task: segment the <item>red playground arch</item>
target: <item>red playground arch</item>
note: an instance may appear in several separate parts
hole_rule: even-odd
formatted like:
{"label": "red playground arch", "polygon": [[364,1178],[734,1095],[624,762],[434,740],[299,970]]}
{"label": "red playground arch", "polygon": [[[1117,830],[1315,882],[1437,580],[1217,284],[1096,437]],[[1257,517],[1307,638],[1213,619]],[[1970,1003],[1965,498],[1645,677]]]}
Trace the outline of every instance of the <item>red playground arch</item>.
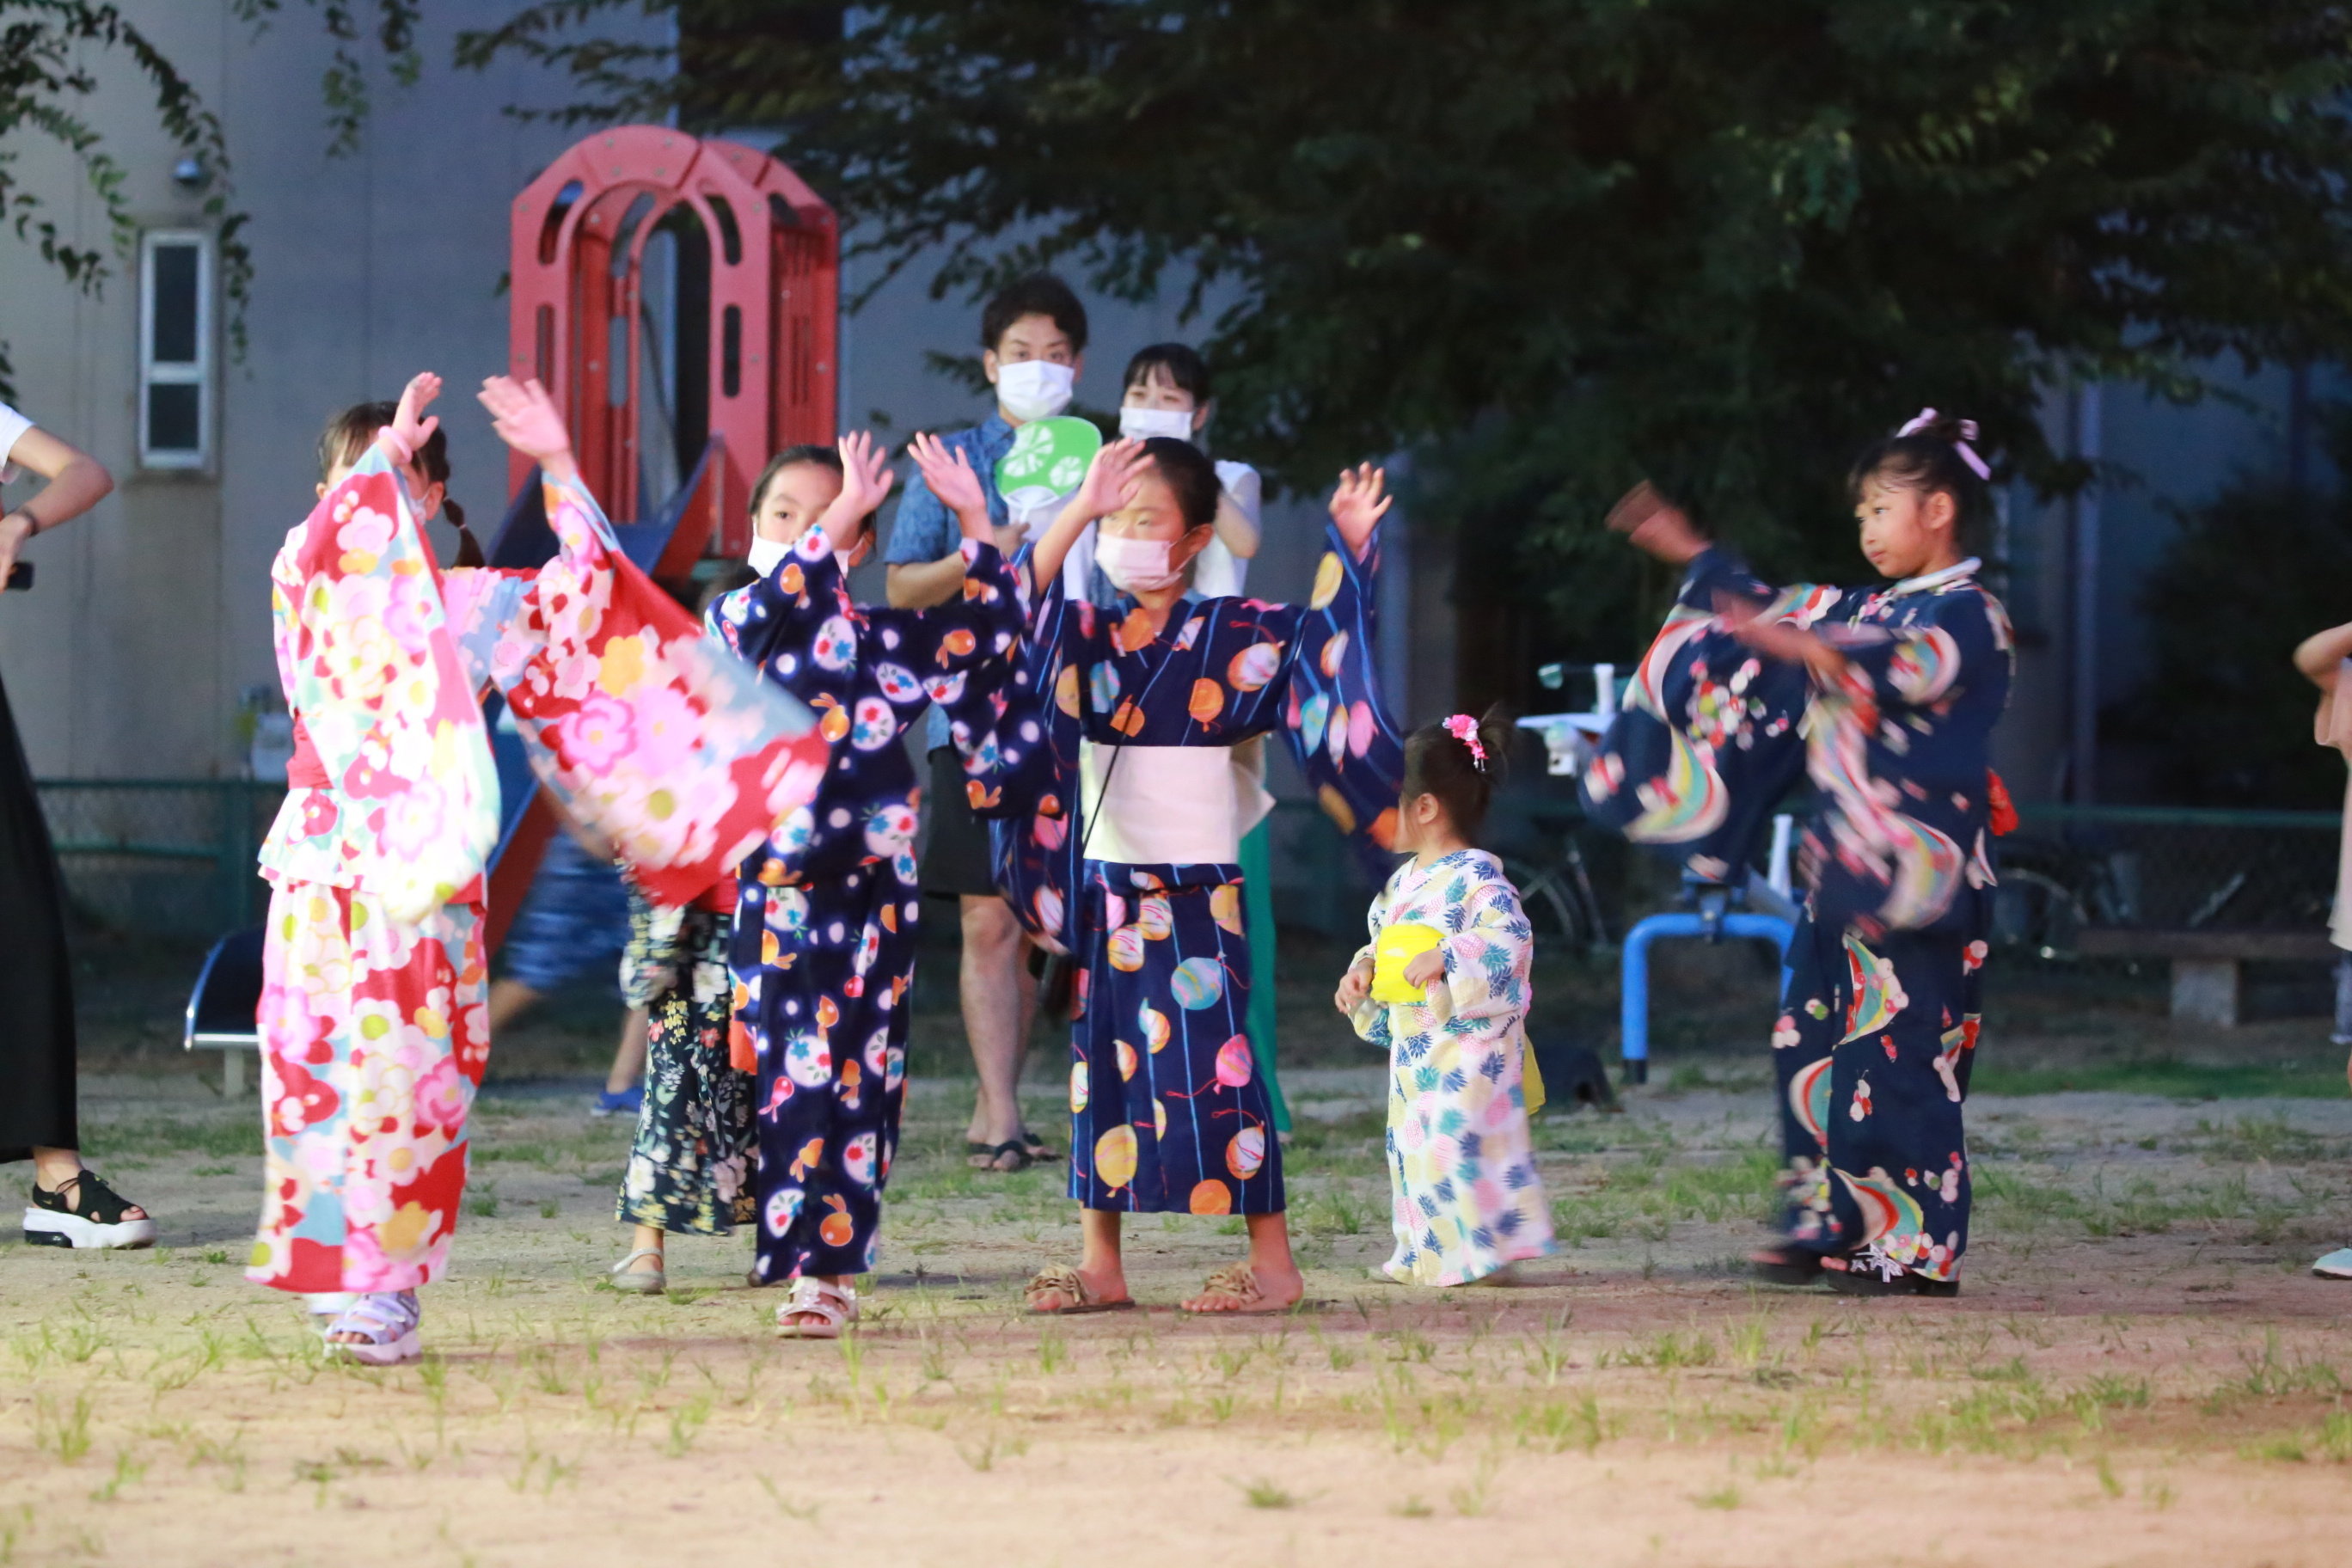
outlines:
{"label": "red playground arch", "polygon": [[[602,131],[572,145],[515,198],[511,214],[511,374],[538,376],[564,408],[589,488],[616,523],[677,507],[678,521],[655,574],[682,577],[706,551],[740,557],[749,546],[748,484],[775,448],[836,437],[838,229],[834,211],[783,163],[740,144],[647,125]],[[667,314],[670,396],[659,420],[676,442],[683,496],[647,495],[647,397],[660,398],[661,379],[649,361],[649,334]],[[672,236],[677,260],[660,291],[674,310],[649,310],[645,265],[648,243],[659,232]],[[522,484],[528,466],[514,459],[509,491]]]}

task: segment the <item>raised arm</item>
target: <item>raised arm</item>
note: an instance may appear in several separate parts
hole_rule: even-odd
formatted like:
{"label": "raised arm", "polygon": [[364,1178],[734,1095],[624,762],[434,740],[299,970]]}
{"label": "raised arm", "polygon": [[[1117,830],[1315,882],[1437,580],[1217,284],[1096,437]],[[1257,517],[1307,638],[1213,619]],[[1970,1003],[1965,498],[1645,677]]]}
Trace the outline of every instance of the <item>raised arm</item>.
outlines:
{"label": "raised arm", "polygon": [[1057,579],[1069,551],[1087,525],[1127,503],[1138,475],[1148,459],[1141,441],[1121,438],[1099,448],[1090,462],[1086,478],[1055,521],[1038,540],[1030,553],[1033,592]]}
{"label": "raised arm", "polygon": [[2299,671],[2324,691],[2333,692],[2342,660],[2352,657],[2352,622],[2314,635],[2299,645],[2293,657]]}
{"label": "raised arm", "polygon": [[1261,546],[1262,482],[1255,469],[1239,463],[1221,463],[1217,465],[1221,484],[1214,525],[1215,538],[1238,560],[1253,560]]}
{"label": "raised arm", "polygon": [[0,515],[0,583],[5,583],[23,544],[36,535],[84,513],[110,492],[114,483],[109,471],[94,458],[37,426],[25,428],[6,452],[0,452],[0,461],[20,465],[48,480],[33,497]]}

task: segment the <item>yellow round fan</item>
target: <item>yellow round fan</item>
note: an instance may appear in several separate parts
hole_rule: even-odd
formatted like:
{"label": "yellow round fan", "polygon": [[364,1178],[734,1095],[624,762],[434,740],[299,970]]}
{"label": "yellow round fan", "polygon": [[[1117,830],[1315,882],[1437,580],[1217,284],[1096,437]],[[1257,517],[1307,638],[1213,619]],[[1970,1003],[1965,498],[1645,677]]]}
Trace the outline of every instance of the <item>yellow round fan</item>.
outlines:
{"label": "yellow round fan", "polygon": [[1437,929],[1419,923],[1401,923],[1384,927],[1374,948],[1375,970],[1370,993],[1372,999],[1389,1005],[1408,1005],[1425,1001],[1423,989],[1407,983],[1403,971],[1413,959],[1440,946],[1443,938]]}

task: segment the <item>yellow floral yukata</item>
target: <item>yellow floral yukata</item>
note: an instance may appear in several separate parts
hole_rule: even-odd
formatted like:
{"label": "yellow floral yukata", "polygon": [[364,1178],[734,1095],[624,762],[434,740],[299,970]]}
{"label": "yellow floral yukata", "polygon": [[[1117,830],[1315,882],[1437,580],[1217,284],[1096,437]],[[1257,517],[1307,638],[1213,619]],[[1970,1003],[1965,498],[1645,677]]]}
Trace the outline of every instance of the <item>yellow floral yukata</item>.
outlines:
{"label": "yellow floral yukata", "polygon": [[806,710],[745,676],[676,605],[619,556],[596,503],[576,484],[546,483],[545,507],[563,552],[536,573],[436,570],[398,475],[374,447],[289,537],[272,566],[276,655],[298,734],[288,798],[259,857],[272,886],[260,1007],[268,1191],[247,1279],[300,1292],[409,1290],[443,1274],[466,1177],[466,1121],[488,1058],[483,873],[499,831],[499,791],[477,690],[494,679],[515,713],[539,778],[572,815],[617,844],[650,897],[675,906],[709,885],[814,790],[826,753]]}
{"label": "yellow floral yukata", "polygon": [[1524,1023],[1530,1003],[1531,932],[1515,889],[1492,855],[1462,849],[1423,867],[1409,860],[1393,874],[1368,913],[1370,940],[1354,962],[1368,966],[1385,929],[1399,923],[1421,923],[1439,932],[1445,975],[1416,1002],[1389,1005],[1367,997],[1352,1016],[1359,1036],[1390,1050],[1391,1072],[1387,1139],[1396,1249],[1382,1271],[1402,1283],[1433,1286],[1467,1285],[1514,1261],[1549,1255],[1554,1248],[1550,1220],[1533,1162],[1522,1080],[1528,1061]]}

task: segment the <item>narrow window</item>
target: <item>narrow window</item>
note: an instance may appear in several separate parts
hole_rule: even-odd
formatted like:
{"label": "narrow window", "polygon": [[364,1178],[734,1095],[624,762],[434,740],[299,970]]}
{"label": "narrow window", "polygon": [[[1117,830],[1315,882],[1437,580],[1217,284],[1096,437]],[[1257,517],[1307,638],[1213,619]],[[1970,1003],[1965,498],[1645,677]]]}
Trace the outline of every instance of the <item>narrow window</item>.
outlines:
{"label": "narrow window", "polygon": [[141,277],[141,358],[140,454],[142,466],[158,468],[201,469],[208,465],[212,419],[210,374],[212,352],[212,239],[205,233],[157,231],[142,237]]}

